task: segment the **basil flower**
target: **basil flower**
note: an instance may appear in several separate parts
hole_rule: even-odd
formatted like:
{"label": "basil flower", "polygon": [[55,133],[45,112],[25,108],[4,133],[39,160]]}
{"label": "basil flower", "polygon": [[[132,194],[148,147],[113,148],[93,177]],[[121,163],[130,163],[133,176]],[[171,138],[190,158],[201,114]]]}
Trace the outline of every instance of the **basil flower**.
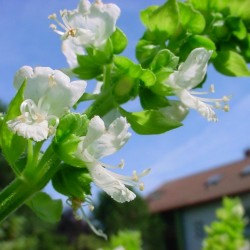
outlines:
{"label": "basil flower", "polygon": [[103,120],[98,116],[96,116],[90,120],[89,127],[86,136],[82,137],[77,149],[76,156],[83,161],[84,161],[89,171],[94,183],[103,190],[115,200],[119,202],[131,201],[137,196],[125,186],[138,186],[141,191],[144,188],[143,183],[138,182],[140,178],[147,174],[150,170],[145,170],[139,175],[134,171],[131,177],[118,174],[107,169],[110,168],[121,168],[125,165],[123,159],[118,166],[114,167],[99,161],[102,157],[110,155],[119,150],[127,141],[131,135],[128,131],[129,125],[124,117],[119,117],[112,122],[106,130]]}
{"label": "basil flower", "polygon": [[[217,121],[216,115],[213,108],[221,108],[225,111],[229,110],[227,103],[229,101],[229,97],[224,96],[223,98],[217,99],[199,97],[196,95],[201,95],[208,94],[208,92],[199,92],[191,90],[201,83],[205,76],[207,69],[207,65],[211,55],[213,51],[208,51],[203,48],[196,48],[190,53],[185,62],[184,62],[179,66],[178,70],[169,75],[168,79],[166,79],[164,83],[172,88],[175,95],[179,97],[180,101],[189,108],[195,109],[203,116],[209,121]],[[210,92],[214,93],[214,87],[212,84]],[[210,104],[213,103],[214,105]]]}
{"label": "basil flower", "polygon": [[77,59],[76,54],[84,54],[83,48],[92,47],[97,48],[101,48],[105,44],[107,40],[116,29],[116,22],[120,14],[120,10],[118,6],[114,4],[103,4],[101,0],[97,0],[92,4],[87,0],[80,0],[77,9],[71,10],[66,10],[60,11],[62,22],[58,21],[56,14],[49,15],[49,18],[55,21],[63,30],[58,30],[56,25],[52,24],[50,27],[58,34],[60,35],[63,41],[62,46],[62,50],[71,68],[77,66]]}
{"label": "basil flower", "polygon": [[85,91],[86,85],[86,81],[75,81],[71,82],[68,76],[58,70],[53,70],[48,67],[37,67],[33,69],[28,66],[23,66],[16,74],[14,80],[14,85],[17,90],[21,87],[22,83],[26,80],[26,87],[24,91],[24,100],[20,107],[21,115],[7,122],[8,125],[11,130],[21,136],[27,139],[32,139],[35,141],[41,141],[47,138],[54,133],[59,122],[59,118],[63,115],[75,104]]}

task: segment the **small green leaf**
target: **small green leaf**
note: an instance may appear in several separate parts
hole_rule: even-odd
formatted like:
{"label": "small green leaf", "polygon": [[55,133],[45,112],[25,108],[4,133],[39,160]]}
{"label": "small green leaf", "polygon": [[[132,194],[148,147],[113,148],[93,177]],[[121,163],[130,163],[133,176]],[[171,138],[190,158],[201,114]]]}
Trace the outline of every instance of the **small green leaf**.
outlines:
{"label": "small green leaf", "polygon": [[16,172],[18,172],[17,166],[15,166],[15,163],[23,152],[25,151],[27,144],[27,140],[26,140],[22,137],[15,134],[10,130],[6,122],[10,120],[14,119],[20,115],[20,108],[21,104],[23,101],[23,96],[24,90],[26,86],[26,81],[24,81],[24,82],[18,91],[16,95],[9,105],[6,116],[4,118],[3,122],[1,123],[0,134],[1,144],[3,153],[6,159],[10,165],[15,171]]}
{"label": "small green leaf", "polygon": [[61,200],[54,200],[47,194],[43,192],[38,192],[37,194],[30,199],[27,203],[27,204],[35,213],[38,217],[50,223],[55,223],[59,221],[60,220],[63,209],[62,202]]}
{"label": "small green leaf", "polygon": [[247,35],[247,31],[246,27],[241,19],[237,17],[231,16],[230,16],[226,18],[226,22],[234,36],[241,40],[243,40]]}
{"label": "small green leaf", "polygon": [[217,71],[218,71],[223,74],[230,76],[250,76],[250,72],[245,61],[243,57],[237,53],[233,51],[221,51],[219,53],[218,51],[217,57],[214,59],[213,63]]}
{"label": "small green leaf", "polygon": [[150,88],[154,93],[161,96],[165,96],[172,95],[172,88],[164,84],[164,82],[169,76],[173,71],[166,68],[164,68],[155,74],[156,78],[156,80],[155,84],[151,87]]}
{"label": "small green leaf", "polygon": [[170,50],[166,49],[162,49],[164,50],[161,50],[157,53],[152,62],[150,65],[150,67],[154,72],[158,71],[162,68],[166,68],[175,69],[178,64],[179,58],[173,54]]}
{"label": "small green leaf", "polygon": [[157,54],[160,49],[160,47],[159,45],[155,45],[150,42],[151,41],[144,40],[140,40],[137,45],[136,48],[136,57],[137,59],[141,64],[144,68],[147,68],[154,58],[156,54]]}
{"label": "small green leaf", "polygon": [[142,73],[140,77],[140,80],[143,82],[146,87],[150,87],[154,85],[156,81],[156,77],[152,71],[148,69],[144,69],[143,68]]}
{"label": "small green leaf", "polygon": [[79,65],[79,66],[73,69],[73,73],[75,73],[80,79],[84,79],[87,80],[95,78],[101,75],[103,71],[103,69],[102,64],[101,64],[96,61],[94,56],[84,55],[78,55],[77,58]]}
{"label": "small green leaf", "polygon": [[199,35],[191,35],[187,40],[187,41],[183,46],[180,51],[181,51],[180,57],[181,59],[181,61],[185,61],[188,56],[193,49],[198,48],[205,48],[205,49],[214,51],[212,58],[216,56],[216,46],[214,42],[212,40],[205,36]]}
{"label": "small green leaf", "polygon": [[169,105],[169,101],[167,100],[165,96],[161,96],[154,93],[149,89],[147,88],[141,87],[140,90],[139,94],[140,98],[140,102],[143,108],[147,110],[152,109],[156,109],[160,108],[165,107],[168,105]]}
{"label": "small green leaf", "polygon": [[89,174],[88,170],[85,168],[78,168],[72,167],[66,164],[63,164],[60,169],[54,176],[52,180],[53,187],[60,193],[69,197],[84,199],[85,196],[91,194],[91,189],[90,184],[92,180],[91,176]]}
{"label": "small green leaf", "polygon": [[160,33],[164,40],[165,39],[166,39],[175,33],[177,29],[179,22],[179,16],[178,7],[176,1],[177,0],[168,0],[166,3],[161,6],[160,5],[157,9],[155,6],[152,6],[142,12],[141,17],[141,19],[145,26],[151,31],[155,32]]}
{"label": "small green leaf", "polygon": [[121,108],[119,109],[122,115],[126,117],[132,128],[136,133],[144,135],[155,134],[160,134],[176,128],[182,125],[181,123],[168,118],[161,113],[160,111],[154,110],[146,110],[139,112],[128,112]]}
{"label": "small green leaf", "polygon": [[77,148],[80,141],[80,136],[82,136],[86,134],[88,126],[88,119],[86,115],[77,114],[73,113],[69,113],[61,118],[57,129],[56,134],[53,140],[53,146],[56,153],[57,153],[61,160],[73,166],[80,167],[83,165],[82,161],[75,157],[75,153]]}
{"label": "small green leaf", "polygon": [[178,4],[180,12],[180,21],[183,27],[189,32],[194,34],[198,34],[202,33],[206,25],[206,23],[205,19],[201,13],[193,8],[192,5],[188,4],[189,3],[178,2]]}
{"label": "small green leaf", "polygon": [[128,41],[126,35],[118,28],[116,28],[115,32],[112,34],[110,38],[113,46],[113,53],[115,54],[119,54],[126,48]]}

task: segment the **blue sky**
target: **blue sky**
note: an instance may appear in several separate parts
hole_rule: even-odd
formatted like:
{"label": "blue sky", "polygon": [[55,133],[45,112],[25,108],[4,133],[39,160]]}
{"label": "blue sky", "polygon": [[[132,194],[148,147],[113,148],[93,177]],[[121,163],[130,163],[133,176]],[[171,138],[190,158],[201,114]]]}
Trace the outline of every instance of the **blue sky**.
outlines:
{"label": "blue sky", "polygon": [[[135,169],[139,171],[149,167],[153,170],[145,179],[145,194],[151,192],[157,187],[167,181],[178,178],[216,166],[241,159],[243,155],[244,150],[250,147],[249,133],[250,123],[250,78],[232,78],[224,76],[216,72],[213,67],[209,67],[207,82],[205,88],[211,84],[215,84],[216,90],[215,96],[220,97],[226,95],[233,95],[230,103],[231,111],[227,113],[218,111],[219,123],[209,123],[193,110],[184,122],[184,126],[163,135],[147,136],[133,135],[129,142],[115,155],[108,158],[107,162],[115,164],[123,157],[126,163],[124,172],[128,174]],[[49,27],[50,21],[46,16],[65,8],[74,9],[79,1],[73,0],[0,0],[0,30],[2,31],[0,45],[0,99],[7,104],[14,95],[15,91],[12,85],[13,76],[18,69],[24,65],[37,66],[48,66],[55,69],[66,67],[66,61],[60,50],[61,44],[59,37]],[[117,25],[128,35],[129,45],[125,54],[134,59],[134,46],[143,33],[144,29],[139,19],[139,11],[149,5],[162,4],[164,0],[140,0],[134,1],[116,0],[115,2],[121,9],[121,16]],[[138,102],[127,106],[132,111],[139,110]]]}

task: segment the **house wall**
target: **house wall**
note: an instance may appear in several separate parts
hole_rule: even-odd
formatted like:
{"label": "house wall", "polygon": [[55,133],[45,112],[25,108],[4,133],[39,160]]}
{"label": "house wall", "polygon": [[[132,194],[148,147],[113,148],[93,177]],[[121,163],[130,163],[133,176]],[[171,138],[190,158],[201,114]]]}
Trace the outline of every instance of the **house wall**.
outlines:
{"label": "house wall", "polygon": [[[206,235],[204,228],[205,225],[210,225],[215,219],[215,210],[221,206],[220,200],[215,202],[208,203],[190,208],[183,209],[182,217],[184,241],[185,249],[182,250],[202,250],[202,242]],[[250,216],[250,194],[246,194],[240,196],[242,202],[246,210],[248,217]],[[250,224],[247,229],[247,234],[250,234]]]}

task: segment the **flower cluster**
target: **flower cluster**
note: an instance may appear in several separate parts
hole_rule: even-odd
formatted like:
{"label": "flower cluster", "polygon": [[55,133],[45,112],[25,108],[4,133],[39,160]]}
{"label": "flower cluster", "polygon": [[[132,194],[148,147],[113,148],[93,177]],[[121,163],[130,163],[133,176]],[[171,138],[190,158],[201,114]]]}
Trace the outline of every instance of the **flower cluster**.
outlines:
{"label": "flower cluster", "polygon": [[77,54],[84,54],[84,48],[92,47],[96,48],[100,48],[104,45],[107,40],[115,30],[117,20],[120,14],[120,8],[114,4],[104,4],[99,0],[92,4],[87,0],[81,0],[76,10],[66,10],[60,11],[62,22],[58,21],[56,13],[49,16],[49,19],[53,20],[61,27],[63,31],[57,29],[57,27],[54,23],[50,26],[56,33],[60,35],[63,41],[62,44],[62,51],[67,59],[68,63],[72,68],[77,66]]}

